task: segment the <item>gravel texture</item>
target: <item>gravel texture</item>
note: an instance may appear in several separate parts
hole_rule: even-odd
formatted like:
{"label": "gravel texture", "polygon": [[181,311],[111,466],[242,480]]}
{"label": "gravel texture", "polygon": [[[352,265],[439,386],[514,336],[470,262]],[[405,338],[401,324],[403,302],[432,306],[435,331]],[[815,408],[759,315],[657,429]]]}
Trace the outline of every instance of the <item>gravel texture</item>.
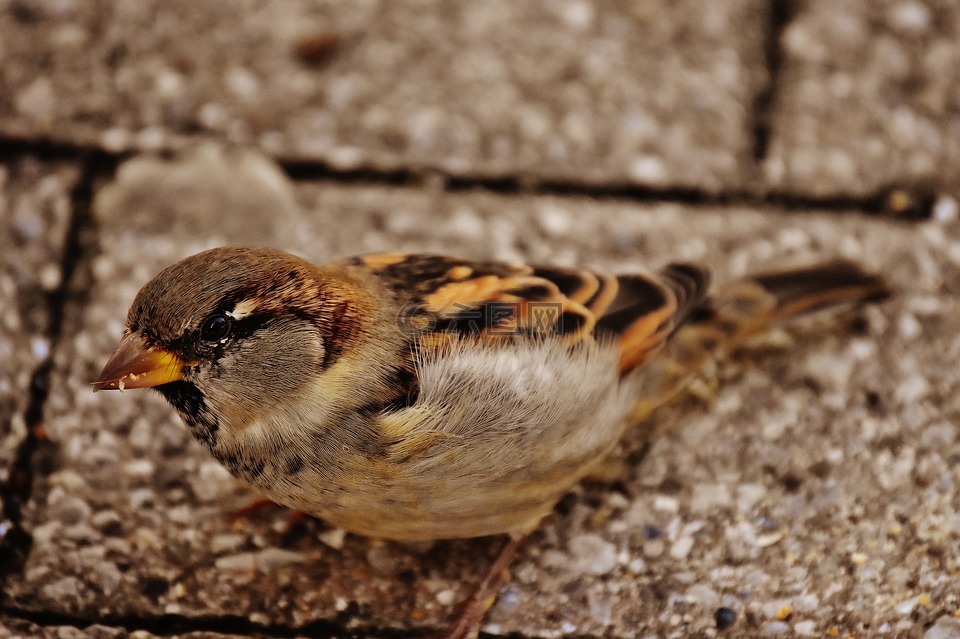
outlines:
{"label": "gravel texture", "polygon": [[[127,631],[126,629],[100,624],[93,624],[80,626],[62,625],[40,625],[26,620],[0,615],[0,639],[155,639],[159,636],[144,630]],[[178,634],[165,633],[161,635],[167,639],[237,639],[243,635],[224,634],[217,632],[198,631]]]}
{"label": "gravel texture", "polygon": [[[960,353],[960,248],[956,203],[942,199],[935,219],[917,226],[811,211],[785,218],[771,210],[650,205],[572,197],[530,197],[326,182],[289,185],[265,159],[208,148],[171,163],[139,158],[120,168],[116,182],[101,189],[95,202],[100,251],[89,264],[89,302],[68,308],[69,335],[57,353],[46,426],[59,447],[59,467],[38,490],[26,516],[35,544],[22,577],[6,583],[6,594],[17,609],[78,616],[238,616],[260,626],[307,627],[318,622],[358,632],[380,629],[438,629],[451,617],[502,541],[489,539],[407,547],[344,535],[313,519],[285,533],[288,513],[278,509],[239,519],[230,515],[255,496],[222,472],[158,396],[140,392],[91,394],[89,384],[120,336],[127,306],[141,284],[166,263],[210,245],[249,240],[288,248],[318,260],[386,249],[438,251],[630,271],[674,259],[699,259],[713,266],[720,281],[757,268],[842,255],[887,273],[898,295],[879,307],[802,321],[721,368],[696,387],[696,396],[657,416],[650,427],[660,433],[642,462],[635,453],[618,483],[579,486],[522,552],[485,628],[493,634],[675,636],[717,632],[718,619],[751,634],[923,636],[924,628],[960,609],[958,518],[956,511],[960,373],[953,364]],[[213,195],[222,174],[238,175],[234,188],[245,193],[219,192],[227,209],[199,212],[190,203]],[[648,433],[636,432],[624,446],[634,453]]]}
{"label": "gravel texture", "polygon": [[960,184],[960,52],[960,14],[953,0],[814,0],[798,4],[799,10],[782,35],[780,46],[783,62],[772,125],[771,147],[764,169],[771,189],[806,195],[856,197],[897,185],[956,192]]}
{"label": "gravel texture", "polygon": [[[10,468],[18,445],[25,435],[25,414],[30,398],[30,377],[50,355],[50,317],[49,298],[59,287],[62,279],[61,262],[70,211],[70,193],[77,175],[76,169],[63,165],[52,165],[29,158],[0,164],[0,485],[10,481]],[[7,532],[0,521],[0,538]]]}
{"label": "gravel texture", "polygon": [[[949,0],[730,1],[586,0],[489,1],[332,0],[0,0],[0,501],[34,482],[22,518],[29,545],[0,517],[0,557],[26,554],[25,565],[0,564],[0,637],[114,638],[272,636],[400,636],[435,633],[451,619],[501,546],[499,538],[406,546],[351,536],[311,518],[294,524],[282,508],[235,516],[256,494],[227,475],[156,395],[146,392],[92,394],[90,384],[121,336],[127,308],[140,286],[165,265],[201,249],[228,243],[271,244],[319,261],[360,253],[407,250],[630,271],[676,260],[702,260],[721,282],[754,270],[844,255],[886,275],[897,293],[882,305],[805,319],[772,334],[703,376],[684,397],[625,438],[620,471],[576,488],[522,549],[484,629],[493,636],[618,638],[743,636],[960,638],[960,179],[959,7]],[[17,477],[11,462],[25,436],[30,378],[46,360],[53,363],[41,424],[51,440]],[[916,223],[863,216],[886,189],[891,212],[931,202],[930,218]],[[790,206],[750,204],[752,191],[786,196]],[[636,185],[663,201],[616,198]],[[822,197],[830,212],[800,205]],[[88,185],[94,192],[92,212],[82,202]],[[71,219],[83,226],[68,243]]]}
{"label": "gravel texture", "polygon": [[47,137],[119,150],[175,147],[194,136],[213,136],[290,158],[319,160],[339,169],[440,170],[450,174],[603,184],[622,183],[713,191],[739,187],[751,173],[753,100],[766,84],[763,47],[767,4],[756,0],[703,4],[698,2],[557,0],[472,2],[358,0],[348,3],[330,1],[158,0],[131,3],[100,0],[0,0],[0,134]]}

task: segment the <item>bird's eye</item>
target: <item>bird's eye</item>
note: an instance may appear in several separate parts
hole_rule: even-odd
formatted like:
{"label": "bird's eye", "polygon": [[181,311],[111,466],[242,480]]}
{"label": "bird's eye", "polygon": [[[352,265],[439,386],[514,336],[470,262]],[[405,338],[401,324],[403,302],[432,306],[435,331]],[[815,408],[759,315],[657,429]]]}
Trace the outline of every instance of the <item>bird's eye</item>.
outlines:
{"label": "bird's eye", "polygon": [[217,342],[225,338],[229,332],[232,324],[230,318],[222,314],[215,314],[206,319],[201,327],[201,337],[206,341]]}

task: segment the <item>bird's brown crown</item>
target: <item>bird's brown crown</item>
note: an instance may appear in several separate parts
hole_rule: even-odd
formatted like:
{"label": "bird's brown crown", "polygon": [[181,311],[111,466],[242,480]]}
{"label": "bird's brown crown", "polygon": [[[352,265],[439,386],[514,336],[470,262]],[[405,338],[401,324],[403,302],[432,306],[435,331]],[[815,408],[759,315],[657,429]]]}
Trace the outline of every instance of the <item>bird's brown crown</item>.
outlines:
{"label": "bird's brown crown", "polygon": [[319,314],[324,296],[319,295],[314,269],[309,263],[279,250],[253,247],[221,247],[202,252],[182,260],[163,270],[140,290],[128,314],[128,329],[133,332],[139,331],[145,339],[161,345],[174,344],[188,334],[199,329],[204,320],[217,313],[224,313],[238,319],[253,313],[261,316],[279,313]]}

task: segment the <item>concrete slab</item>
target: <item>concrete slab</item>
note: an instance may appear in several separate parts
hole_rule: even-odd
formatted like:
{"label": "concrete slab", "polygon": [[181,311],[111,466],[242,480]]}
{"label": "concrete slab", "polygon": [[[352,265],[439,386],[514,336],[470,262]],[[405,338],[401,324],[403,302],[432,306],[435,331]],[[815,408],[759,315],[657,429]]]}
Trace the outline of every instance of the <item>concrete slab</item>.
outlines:
{"label": "concrete slab", "polygon": [[782,68],[777,80],[778,90],[774,107],[769,157],[765,165],[766,178],[772,189],[808,197],[858,197],[896,186],[914,187],[926,191],[957,193],[960,185],[960,121],[955,102],[960,83],[956,70],[960,61],[960,13],[952,0],[872,0],[868,2],[817,0],[799,5],[799,11],[781,38]]}
{"label": "concrete slab", "polygon": [[[623,271],[676,259],[702,260],[715,267],[720,280],[773,264],[844,255],[886,273],[899,294],[882,306],[831,319],[810,319],[791,329],[786,352],[774,348],[720,368],[721,388],[704,401],[689,401],[658,416],[651,427],[663,431],[643,461],[631,464],[618,486],[585,485],[575,491],[522,551],[485,629],[492,634],[642,636],[710,635],[729,624],[743,633],[845,636],[884,631],[908,637],[960,607],[956,508],[960,372],[954,364],[960,351],[960,246],[955,202],[943,201],[937,219],[914,228],[859,216],[803,212],[786,217],[774,211],[735,207],[719,209],[552,197],[509,197],[479,191],[451,194],[423,189],[322,183],[297,185],[294,206],[269,163],[206,151],[203,160],[167,165],[140,159],[97,197],[101,253],[92,259],[89,303],[67,316],[71,334],[58,353],[48,410],[48,429],[60,447],[60,466],[39,489],[26,517],[35,539],[23,576],[5,585],[14,609],[67,614],[92,621],[104,616],[245,617],[255,624],[361,632],[441,628],[478,579],[501,540],[440,542],[425,550],[344,535],[313,520],[285,539],[286,512],[268,512],[235,521],[230,514],[255,495],[232,480],[194,440],[160,398],[147,393],[91,394],[89,384],[120,336],[127,306],[142,283],[168,262],[216,243],[251,240],[288,247],[319,260],[378,250],[437,250],[469,256],[584,264]],[[162,180],[164,175],[194,176],[194,190]],[[218,209],[192,206],[213,193],[225,199]],[[223,174],[234,176],[236,192],[217,186]]]}
{"label": "concrete slab", "polygon": [[324,162],[339,169],[439,170],[453,175],[697,189],[713,193],[741,186],[752,173],[752,101],[766,83],[764,56],[767,4],[758,0],[737,0],[705,6],[700,2],[545,0],[534,2],[380,2],[188,0],[119,3],[91,0],[50,3],[6,0],[0,8],[0,135],[51,138],[117,150],[171,148],[196,135],[255,146],[271,155]]}
{"label": "concrete slab", "polygon": [[25,435],[24,419],[30,398],[30,380],[39,365],[48,358],[50,349],[48,330],[50,322],[48,296],[59,288],[61,280],[61,262],[71,209],[70,196],[78,171],[70,165],[44,163],[34,159],[26,158],[19,161],[0,163],[0,486],[11,480],[9,472],[17,446]]}

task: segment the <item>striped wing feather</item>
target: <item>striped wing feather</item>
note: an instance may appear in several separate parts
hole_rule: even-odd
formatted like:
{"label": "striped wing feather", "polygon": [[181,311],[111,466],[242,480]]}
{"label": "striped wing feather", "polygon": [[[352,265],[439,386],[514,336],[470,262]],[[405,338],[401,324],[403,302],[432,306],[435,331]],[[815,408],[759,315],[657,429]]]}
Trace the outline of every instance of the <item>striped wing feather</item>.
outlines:
{"label": "striped wing feather", "polygon": [[695,265],[673,264],[654,275],[627,275],[613,276],[580,269],[484,261],[471,261],[436,255],[392,253],[355,258],[350,262],[373,272],[402,299],[416,305],[429,318],[430,334],[419,336],[422,344],[454,334],[474,334],[485,340],[533,334],[556,334],[571,342],[584,339],[610,337],[617,340],[621,351],[620,369],[623,374],[640,366],[662,347],[666,340],[690,315],[703,298],[709,283],[708,271]]}

